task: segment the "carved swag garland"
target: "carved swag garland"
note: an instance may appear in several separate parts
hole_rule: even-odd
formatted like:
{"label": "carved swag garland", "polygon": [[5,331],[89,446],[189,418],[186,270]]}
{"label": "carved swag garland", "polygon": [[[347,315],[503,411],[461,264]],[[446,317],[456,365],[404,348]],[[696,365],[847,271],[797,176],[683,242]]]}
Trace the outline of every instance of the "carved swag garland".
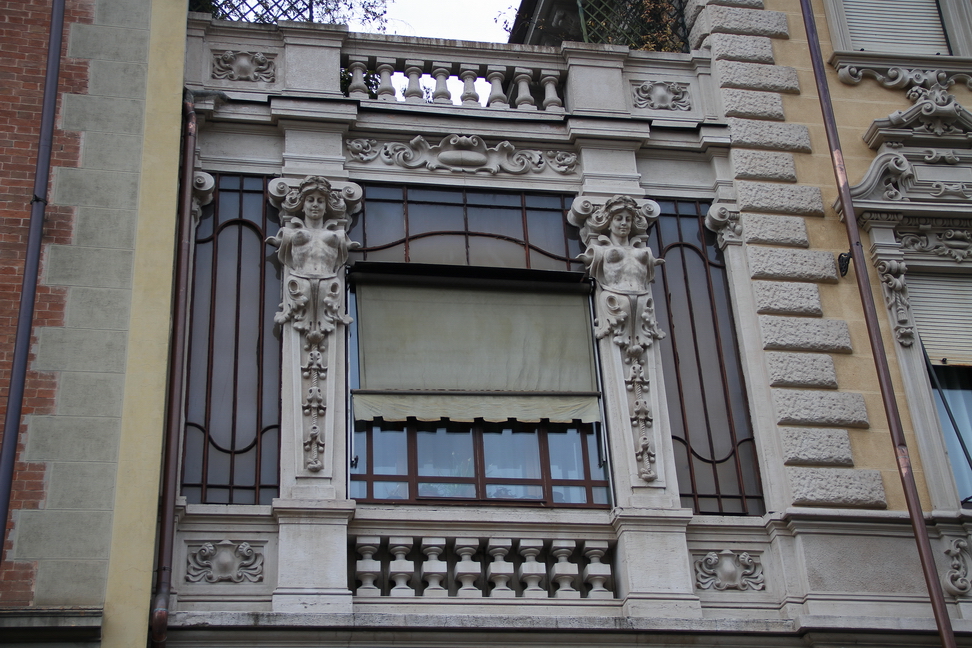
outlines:
{"label": "carved swag garland", "polygon": [[596,335],[599,340],[611,334],[614,344],[619,347],[626,370],[624,381],[629,394],[629,414],[633,433],[637,439],[635,455],[639,463],[639,476],[645,481],[653,481],[658,477],[654,468],[655,454],[649,434],[653,421],[647,395],[649,382],[644,370],[648,349],[655,340],[665,337],[657,326],[650,286],[654,279],[655,266],[664,262],[655,258],[647,245],[646,229],[657,219],[660,209],[656,202],[647,201],[640,205],[631,197],[618,195],[597,208],[588,200],[578,200],[573,203],[568,219],[570,223],[580,228],[581,239],[587,246],[585,252],[579,256],[598,285]]}
{"label": "carved swag garland", "polygon": [[360,247],[347,236],[349,217],[359,210],[363,191],[356,185],[350,185],[341,190],[332,189],[330,183],[321,176],[308,176],[296,188],[290,188],[285,181],[279,180],[270,187],[271,201],[280,207],[282,227],[276,235],[268,239],[268,243],[278,248],[278,258],[285,268],[282,302],[274,320],[280,326],[289,326],[298,333],[301,341],[300,359],[302,392],[303,432],[302,437],[306,470],[318,473],[323,467],[321,456],[325,446],[321,425],[327,406],[324,387],[326,381],[328,341],[338,322],[349,325],[351,318],[344,313],[344,281],[338,273],[347,260],[349,250]]}

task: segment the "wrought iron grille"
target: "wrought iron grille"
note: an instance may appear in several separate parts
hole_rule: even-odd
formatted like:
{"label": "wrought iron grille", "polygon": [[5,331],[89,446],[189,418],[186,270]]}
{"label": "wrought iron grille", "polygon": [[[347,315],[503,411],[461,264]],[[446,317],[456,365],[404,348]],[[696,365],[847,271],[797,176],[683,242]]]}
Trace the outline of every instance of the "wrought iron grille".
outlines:
{"label": "wrought iron grille", "polygon": [[684,0],[581,0],[579,4],[584,41],[588,42],[624,45],[636,50],[679,52],[689,52],[687,33],[684,17]]}
{"label": "wrought iron grille", "polygon": [[366,24],[374,24],[381,30],[384,24],[386,0],[189,0],[189,11],[211,13],[215,19],[256,23],[274,23],[278,21],[305,21],[323,23],[346,23],[354,17]]}

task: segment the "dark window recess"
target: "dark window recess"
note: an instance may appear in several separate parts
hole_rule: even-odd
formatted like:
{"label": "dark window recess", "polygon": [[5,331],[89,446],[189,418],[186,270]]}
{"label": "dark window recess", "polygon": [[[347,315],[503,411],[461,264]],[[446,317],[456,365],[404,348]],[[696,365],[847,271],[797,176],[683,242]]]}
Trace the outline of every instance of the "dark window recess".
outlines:
{"label": "dark window recess", "polygon": [[349,233],[352,240],[360,242],[363,247],[351,254],[351,260],[428,263],[492,267],[527,268],[545,270],[581,270],[584,266],[574,258],[582,251],[577,230],[567,226],[565,216],[571,200],[569,196],[411,187],[368,184],[365,188],[364,212],[357,216]]}
{"label": "dark window recess", "polygon": [[700,514],[757,515],[765,512],[755,447],[749,416],[747,399],[730,304],[728,283],[722,255],[715,242],[715,235],[704,227],[704,215],[708,204],[691,201],[659,201],[662,213],[650,235],[650,244],[656,255],[665,260],[656,277],[655,291],[663,290],[666,299],[656,299],[656,313],[661,326],[667,333],[661,344],[677,475],[682,504]]}
{"label": "dark window recess", "polygon": [[269,504],[278,493],[279,476],[280,398],[279,394],[281,345],[274,332],[273,317],[280,301],[281,280],[274,249],[264,242],[280,228],[276,210],[269,206],[265,194],[266,178],[219,174],[213,203],[204,209],[196,231],[194,248],[193,291],[190,314],[185,423],[182,470],[182,493],[190,503]]}
{"label": "dark window recess", "polygon": [[404,423],[376,421],[356,423],[349,496],[360,501],[390,501],[420,503],[470,502],[539,505],[553,507],[608,507],[608,483],[593,424],[499,423],[414,422]]}

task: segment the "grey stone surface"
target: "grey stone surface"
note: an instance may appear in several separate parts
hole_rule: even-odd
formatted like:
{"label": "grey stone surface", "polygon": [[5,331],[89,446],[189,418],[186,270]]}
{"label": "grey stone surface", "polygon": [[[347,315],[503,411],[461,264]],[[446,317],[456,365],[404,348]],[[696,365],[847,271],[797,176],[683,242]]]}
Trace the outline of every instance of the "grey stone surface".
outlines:
{"label": "grey stone surface", "polygon": [[838,386],[834,364],[832,358],[828,354],[806,353],[776,352],[767,352],[766,356],[770,375],[770,384],[774,387],[801,387],[834,388]]}
{"label": "grey stone surface", "polygon": [[749,246],[747,250],[751,275],[753,279],[776,279],[835,283],[839,279],[834,256],[831,252]]}
{"label": "grey stone surface", "polygon": [[127,336],[114,331],[106,331],[94,329],[77,329],[61,327],[43,327],[35,329],[39,340],[35,347],[35,359],[32,366],[37,371],[83,371],[113,373],[125,371]]}
{"label": "grey stone surface", "polygon": [[85,133],[82,149],[82,167],[92,169],[100,169],[118,171],[130,171],[137,168],[141,160],[141,137],[121,134],[90,131]]}
{"label": "grey stone surface", "polygon": [[110,250],[106,249],[65,245],[51,245],[48,249],[48,259],[45,282],[50,285],[63,285],[117,288],[126,288],[130,286],[132,275],[132,252],[127,250]]}
{"label": "grey stone surface", "polygon": [[46,506],[47,510],[68,509],[111,510],[114,498],[114,490],[116,467],[115,463],[75,462],[55,462],[50,471],[50,479],[47,493]]}
{"label": "grey stone surface", "polygon": [[68,56],[79,58],[110,60],[129,62],[146,62],[148,55],[148,40],[143,30],[76,23],[70,24]]}
{"label": "grey stone surface", "polygon": [[[872,592],[884,595],[891,593],[907,594],[927,600],[927,591],[913,536],[902,534],[883,536],[879,533],[854,534],[838,528],[830,532],[801,534],[805,568],[809,586],[814,592],[839,592],[843,594],[854,592],[854,599],[866,599],[859,593]],[[941,574],[948,568],[946,563],[940,563]],[[941,557],[945,555],[935,548],[935,553]],[[876,615],[881,615],[880,606]]]}
{"label": "grey stone surface", "polygon": [[772,64],[774,60],[771,40],[766,37],[759,37],[717,33],[709,36],[703,45],[707,45],[711,48],[713,59],[718,60],[730,60]]}
{"label": "grey stone surface", "polygon": [[788,38],[788,29],[786,15],[780,12],[755,9],[720,6],[709,4],[698,14],[690,31],[689,41],[693,49],[697,49],[707,36],[714,33],[724,33],[784,38]]}
{"label": "grey stone surface", "polygon": [[49,558],[58,559],[107,559],[109,551],[111,530],[111,513],[106,511],[70,511],[22,510],[19,515],[13,554],[16,559],[28,560]]}
{"label": "grey stone surface", "polygon": [[[95,23],[106,25],[148,29],[150,21],[151,10],[151,3],[135,2],[128,0],[98,0],[95,4]],[[146,33],[145,38],[149,38]]]}
{"label": "grey stone surface", "polygon": [[849,330],[846,322],[842,320],[805,318],[768,315],[760,315],[760,328],[765,350],[811,351],[824,352],[843,352],[848,353],[852,351]]}
{"label": "grey stone surface", "polygon": [[798,124],[779,124],[758,120],[743,119],[736,117],[729,117],[728,122],[732,146],[738,146],[777,150],[807,152],[811,151],[809,132],[806,126]]}
{"label": "grey stone surface", "polygon": [[800,92],[799,81],[796,70],[791,67],[725,60],[716,62],[716,71],[721,87],[796,94]]}
{"label": "grey stone surface", "polygon": [[134,248],[136,226],[136,212],[132,210],[107,209],[91,207],[80,207],[78,211],[75,239],[77,245],[90,247],[132,249]]}
{"label": "grey stone surface", "polygon": [[774,183],[755,182],[738,180],[735,184],[740,211],[773,212],[804,215],[819,216],[824,215],[824,209],[821,188],[814,186],[790,185]]}
{"label": "grey stone surface", "polygon": [[785,465],[817,465],[852,466],[853,462],[848,432],[842,429],[798,428],[780,428]]}
{"label": "grey stone surface", "polygon": [[111,462],[117,459],[120,430],[120,419],[99,417],[43,416],[33,415],[28,420],[26,458],[31,461],[88,461]]}
{"label": "grey stone surface", "polygon": [[146,66],[141,63],[99,60],[92,60],[89,65],[89,74],[88,95],[127,98],[144,98],[146,82]]}
{"label": "grey stone surface", "polygon": [[63,129],[110,132],[125,134],[138,134],[142,132],[144,115],[144,102],[139,100],[85,95],[63,94],[62,99],[61,125]]}
{"label": "grey stone surface", "polygon": [[800,506],[824,506],[874,508],[886,508],[887,504],[880,471],[842,468],[825,468],[789,467],[786,469],[793,496],[793,504]]}
{"label": "grey stone surface", "polygon": [[810,425],[833,426],[861,428],[869,426],[863,395],[855,392],[834,392],[813,390],[773,389],[772,393],[777,412],[779,424],[792,425]]}
{"label": "grey stone surface", "polygon": [[134,209],[137,205],[139,182],[139,174],[79,168],[57,167],[55,171],[53,190],[53,203],[59,205],[100,207],[115,209]]}
{"label": "grey stone surface", "polygon": [[65,372],[60,375],[59,392],[56,413],[73,416],[99,416],[116,417],[121,416],[125,374],[74,372]]}
{"label": "grey stone surface", "polygon": [[85,606],[98,607],[104,605],[108,566],[108,560],[46,560],[38,564],[34,593],[34,604],[40,606]]}
{"label": "grey stone surface", "polygon": [[775,93],[727,88],[721,90],[726,117],[749,118],[764,120],[774,120],[781,121],[785,119],[781,95]]}
{"label": "grey stone surface", "polygon": [[822,316],[822,311],[818,286],[811,283],[780,282],[759,280],[752,282],[758,312],[763,314]]}
{"label": "grey stone surface", "polygon": [[685,7],[685,15],[687,28],[691,29],[699,14],[705,6],[710,5],[736,6],[757,9],[761,9],[764,7],[763,0],[686,0]]}
{"label": "grey stone surface", "polygon": [[804,219],[800,217],[782,216],[758,214],[741,214],[743,234],[747,243],[758,243],[799,247],[809,247],[809,240]]}
{"label": "grey stone surface", "polygon": [[741,179],[773,180],[795,182],[796,176],[794,159],[791,153],[733,148],[730,155],[736,178]]}
{"label": "grey stone surface", "polygon": [[116,330],[128,330],[131,301],[131,292],[125,289],[97,288],[75,286],[68,289],[68,293],[65,320],[67,326],[75,328],[86,328]]}

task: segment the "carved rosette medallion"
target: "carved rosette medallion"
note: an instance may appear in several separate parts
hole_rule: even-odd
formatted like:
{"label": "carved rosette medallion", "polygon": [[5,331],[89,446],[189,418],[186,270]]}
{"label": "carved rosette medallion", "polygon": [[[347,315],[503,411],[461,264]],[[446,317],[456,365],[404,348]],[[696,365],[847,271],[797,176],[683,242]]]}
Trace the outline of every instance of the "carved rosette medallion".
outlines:
{"label": "carved rosette medallion", "polygon": [[272,57],[260,52],[228,51],[213,52],[212,71],[212,78],[234,81],[265,82],[275,82],[275,64]]}
{"label": "carved rosette medallion", "polygon": [[578,161],[576,153],[563,151],[546,151],[518,149],[508,141],[499,142],[495,147],[489,147],[481,137],[475,135],[467,136],[455,134],[445,137],[437,145],[431,145],[423,136],[416,136],[409,143],[395,142],[378,143],[375,139],[361,138],[346,140],[347,155],[353,161],[368,163],[380,158],[384,164],[410,169],[444,170],[454,172],[477,172],[484,171],[494,175],[501,172],[516,175],[542,172],[548,167],[557,173],[563,175],[575,173]]}
{"label": "carved rosette medallion", "polygon": [[730,550],[726,549],[720,552],[712,551],[695,561],[696,588],[704,590],[716,590],[721,591],[729,589],[759,591],[764,589],[764,575],[758,557],[754,557],[746,552],[736,553]]}
{"label": "carved rosette medallion", "polygon": [[969,545],[967,539],[958,538],[953,540],[944,552],[950,558],[950,568],[942,577],[942,585],[946,592],[953,596],[964,596],[972,592],[972,583],[969,578]]}
{"label": "carved rosette medallion", "polygon": [[654,340],[664,337],[657,324],[650,287],[654,279],[655,266],[663,262],[655,258],[647,244],[647,228],[657,219],[660,209],[654,201],[638,201],[628,196],[615,196],[598,207],[586,200],[574,200],[568,218],[570,223],[580,228],[581,238],[587,248],[578,258],[584,262],[588,273],[597,283],[597,313],[595,335],[599,340],[609,336],[620,351],[625,367],[624,383],[628,392],[629,415],[635,440],[635,453],[640,478],[648,482],[656,480],[655,455],[651,440],[652,415],[648,395],[649,380],[645,372],[648,351]]}
{"label": "carved rosette medallion", "polygon": [[224,540],[216,544],[207,542],[197,549],[189,552],[186,576],[187,582],[199,582],[204,581],[208,583],[229,582],[237,583],[248,582],[259,582],[263,580],[264,555],[258,552],[247,542],[235,543],[229,540]]}
{"label": "carved rosette medallion", "polygon": [[669,81],[647,81],[633,88],[634,105],[638,108],[643,108],[655,110],[689,111],[692,107],[688,92],[687,85]]}
{"label": "carved rosette medallion", "polygon": [[330,339],[338,323],[349,324],[351,319],[344,311],[344,282],[342,270],[350,250],[360,246],[346,235],[351,216],[359,210],[363,193],[358,185],[348,185],[343,190],[332,189],[327,179],[310,175],[293,188],[281,179],[270,185],[270,201],[281,209],[281,230],[268,243],[278,248],[277,256],[284,268],[282,301],[274,322],[296,332],[300,340],[300,365],[302,392],[299,405],[303,415],[302,438],[306,471],[319,472],[323,467],[321,455],[326,445],[322,425],[326,409],[327,352]]}

